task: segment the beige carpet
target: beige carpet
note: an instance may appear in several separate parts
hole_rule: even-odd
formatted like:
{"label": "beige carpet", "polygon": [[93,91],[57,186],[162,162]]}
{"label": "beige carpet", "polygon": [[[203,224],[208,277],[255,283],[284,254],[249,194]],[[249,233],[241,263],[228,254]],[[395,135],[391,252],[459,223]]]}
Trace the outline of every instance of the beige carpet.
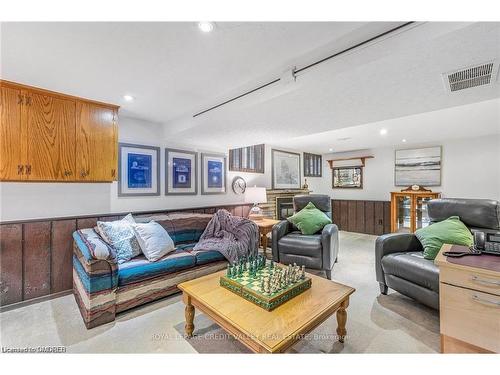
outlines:
{"label": "beige carpet", "polygon": [[[142,353],[248,353],[247,349],[231,337],[204,315],[198,313],[195,319],[195,337],[189,340],[183,338],[184,308],[179,296],[177,295],[119,315],[115,322],[89,330],[83,324],[73,296],[66,296],[5,312],[0,315],[0,340],[3,347],[65,346],[69,352],[107,353],[111,352]],[[328,319],[303,340],[295,345],[289,352],[308,353],[430,353],[439,351],[439,314],[391,290],[388,296],[380,296],[374,270],[374,236],[341,232],[339,262],[334,266],[333,279],[357,288],[350,301],[347,324],[348,338],[344,345],[332,340],[336,327],[335,316]]]}

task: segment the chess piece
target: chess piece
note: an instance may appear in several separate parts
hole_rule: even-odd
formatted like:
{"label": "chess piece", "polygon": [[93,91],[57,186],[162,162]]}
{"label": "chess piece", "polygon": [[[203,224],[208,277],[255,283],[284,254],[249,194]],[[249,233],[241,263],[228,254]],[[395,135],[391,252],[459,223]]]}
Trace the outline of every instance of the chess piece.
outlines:
{"label": "chess piece", "polygon": [[231,266],[229,263],[227,268],[226,275],[226,276],[230,278],[231,276]]}
{"label": "chess piece", "polygon": [[301,278],[304,279],[305,279],[305,266],[303,265],[301,269]]}

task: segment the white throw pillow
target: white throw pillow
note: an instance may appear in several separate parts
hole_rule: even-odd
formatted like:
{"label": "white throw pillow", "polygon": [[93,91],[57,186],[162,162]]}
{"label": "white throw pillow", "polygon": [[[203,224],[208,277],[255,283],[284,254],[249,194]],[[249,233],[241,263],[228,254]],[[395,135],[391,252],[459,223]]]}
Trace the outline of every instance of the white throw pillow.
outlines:
{"label": "white throw pillow", "polygon": [[165,229],[161,225],[154,221],[147,223],[138,223],[132,224],[135,234],[142,251],[147,259],[151,262],[153,262],[159,259],[165,255],[175,250],[175,246],[173,241]]}

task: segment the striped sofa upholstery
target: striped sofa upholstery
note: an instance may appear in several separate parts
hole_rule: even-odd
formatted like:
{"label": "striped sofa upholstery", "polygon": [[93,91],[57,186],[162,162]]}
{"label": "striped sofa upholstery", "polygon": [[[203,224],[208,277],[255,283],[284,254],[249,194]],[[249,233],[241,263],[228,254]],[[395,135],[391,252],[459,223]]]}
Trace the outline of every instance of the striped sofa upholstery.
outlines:
{"label": "striped sofa upholstery", "polygon": [[74,243],[73,266],[73,291],[86,327],[91,328],[113,321],[118,313],[177,292],[177,285],[182,282],[208,274],[225,268],[227,263],[225,259],[220,253],[212,251],[194,251],[193,248],[213,215],[190,213],[172,213],[174,214],[139,216],[135,217],[137,222],[147,222],[153,219],[165,228],[174,241],[176,250],[155,262],[150,262],[142,255],[121,264],[116,263],[116,255],[112,247],[106,244],[93,228],[77,230],[73,233]]}

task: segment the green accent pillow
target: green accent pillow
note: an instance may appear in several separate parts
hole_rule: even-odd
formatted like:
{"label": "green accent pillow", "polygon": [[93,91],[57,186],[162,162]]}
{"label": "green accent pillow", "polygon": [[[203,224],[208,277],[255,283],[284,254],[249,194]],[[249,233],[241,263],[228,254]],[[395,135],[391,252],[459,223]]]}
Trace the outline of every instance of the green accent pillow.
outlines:
{"label": "green accent pillow", "polygon": [[423,254],[425,259],[434,260],[441,248],[443,244],[450,244],[467,246],[471,246],[473,243],[473,237],[470,231],[463,222],[461,222],[458,216],[452,216],[445,220],[417,230],[415,234],[418,239],[422,244],[424,248]]}
{"label": "green accent pillow", "polygon": [[309,202],[304,208],[292,216],[287,218],[287,220],[296,226],[300,230],[302,234],[306,235],[310,235],[314,234],[323,229],[325,225],[332,223],[331,219],[323,212],[316,208],[312,202]]}

